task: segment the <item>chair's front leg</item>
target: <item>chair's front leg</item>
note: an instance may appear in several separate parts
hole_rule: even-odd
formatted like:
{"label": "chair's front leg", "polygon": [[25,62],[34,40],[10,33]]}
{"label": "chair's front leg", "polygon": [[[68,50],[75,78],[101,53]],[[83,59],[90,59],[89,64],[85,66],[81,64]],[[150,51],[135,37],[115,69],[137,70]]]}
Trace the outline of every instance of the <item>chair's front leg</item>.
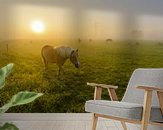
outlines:
{"label": "chair's front leg", "polygon": [[94,99],[95,100],[100,100],[101,98],[102,88],[97,86],[96,88],[95,86]]}
{"label": "chair's front leg", "polygon": [[96,130],[96,129],[98,118],[95,114],[94,112],[93,115],[93,119],[92,126],[92,130]]}
{"label": "chair's front leg", "polygon": [[152,90],[147,90],[145,91],[144,100],[143,113],[141,125],[142,125],[141,128],[141,130],[147,130],[147,128],[149,123],[150,117],[151,108],[152,96]]}
{"label": "chair's front leg", "polygon": [[[95,88],[94,96],[94,100],[100,100],[101,98],[102,88],[97,86]],[[92,126],[92,130],[96,130],[96,129],[98,118],[95,113],[93,113],[93,117]]]}

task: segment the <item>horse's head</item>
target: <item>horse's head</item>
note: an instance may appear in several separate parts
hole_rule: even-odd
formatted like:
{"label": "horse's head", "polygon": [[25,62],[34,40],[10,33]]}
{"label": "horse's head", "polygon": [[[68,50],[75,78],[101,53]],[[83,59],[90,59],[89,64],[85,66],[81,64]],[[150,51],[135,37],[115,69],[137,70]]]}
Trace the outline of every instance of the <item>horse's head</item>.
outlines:
{"label": "horse's head", "polygon": [[70,58],[70,62],[71,60],[72,64],[74,64],[76,68],[79,68],[80,64],[78,60],[78,48],[77,50],[73,50],[71,53]]}

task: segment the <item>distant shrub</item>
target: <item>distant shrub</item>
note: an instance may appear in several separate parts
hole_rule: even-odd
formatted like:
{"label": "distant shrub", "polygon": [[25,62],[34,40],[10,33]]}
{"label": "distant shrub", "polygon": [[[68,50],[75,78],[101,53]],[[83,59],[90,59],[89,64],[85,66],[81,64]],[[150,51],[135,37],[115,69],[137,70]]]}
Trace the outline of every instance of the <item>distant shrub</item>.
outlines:
{"label": "distant shrub", "polygon": [[158,45],[163,45],[161,42],[158,42]]}

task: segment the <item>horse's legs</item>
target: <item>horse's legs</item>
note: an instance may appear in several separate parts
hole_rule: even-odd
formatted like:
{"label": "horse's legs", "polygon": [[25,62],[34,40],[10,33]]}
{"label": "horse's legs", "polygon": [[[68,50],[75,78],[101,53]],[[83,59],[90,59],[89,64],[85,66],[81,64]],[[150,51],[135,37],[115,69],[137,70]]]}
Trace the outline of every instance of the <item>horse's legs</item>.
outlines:
{"label": "horse's legs", "polygon": [[46,57],[42,56],[43,62],[45,67],[45,71],[47,71],[48,67],[48,61],[44,58]]}
{"label": "horse's legs", "polygon": [[62,74],[64,74],[65,73],[63,65],[61,69]]}
{"label": "horse's legs", "polygon": [[48,68],[48,62],[46,62],[46,66],[45,69],[47,72]]}
{"label": "horse's legs", "polygon": [[62,66],[59,66],[58,74],[58,78],[60,75],[62,70]]}
{"label": "horse's legs", "polygon": [[45,71],[49,70],[48,69],[48,62],[46,61],[44,62],[45,66]]}

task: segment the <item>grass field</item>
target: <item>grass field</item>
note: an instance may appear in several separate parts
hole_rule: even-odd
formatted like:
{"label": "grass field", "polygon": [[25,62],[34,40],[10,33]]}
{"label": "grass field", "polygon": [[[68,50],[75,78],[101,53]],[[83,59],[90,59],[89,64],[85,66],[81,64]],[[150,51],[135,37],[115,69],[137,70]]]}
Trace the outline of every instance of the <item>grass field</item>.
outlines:
{"label": "grass field", "polygon": [[[87,81],[101,83],[117,85],[119,86],[117,93],[120,101],[123,96],[129,79],[134,69],[139,68],[159,68],[163,67],[163,45],[158,44],[157,42],[143,41],[139,45],[133,44],[129,44],[126,42],[120,41],[109,43],[103,41],[81,42],[80,44],[74,41],[72,42],[61,42],[58,44],[60,42],[51,41],[47,43],[43,43],[42,41],[18,40],[12,41],[5,41],[0,43],[0,67],[4,66],[11,62],[15,64],[14,69],[12,73],[7,80],[6,87],[0,91],[0,104],[1,106],[11,98],[11,96],[15,94],[20,91],[26,90],[44,93],[44,96],[43,96],[34,102],[30,104],[13,108],[8,111],[11,112],[84,112],[84,104],[86,100],[93,99],[94,88],[87,86],[86,83]],[[50,64],[49,70],[49,74],[44,73],[44,66],[41,59],[40,52],[41,48],[44,44],[48,44],[56,46],[59,45],[66,45],[71,46],[79,49],[79,60],[82,66],[77,70],[68,60],[64,66],[65,74],[60,77],[60,79],[57,78],[57,73],[58,67],[54,64]],[[103,92],[103,98],[108,100],[108,93],[105,89]],[[6,44],[8,44],[9,49],[7,53],[6,49]]]}

